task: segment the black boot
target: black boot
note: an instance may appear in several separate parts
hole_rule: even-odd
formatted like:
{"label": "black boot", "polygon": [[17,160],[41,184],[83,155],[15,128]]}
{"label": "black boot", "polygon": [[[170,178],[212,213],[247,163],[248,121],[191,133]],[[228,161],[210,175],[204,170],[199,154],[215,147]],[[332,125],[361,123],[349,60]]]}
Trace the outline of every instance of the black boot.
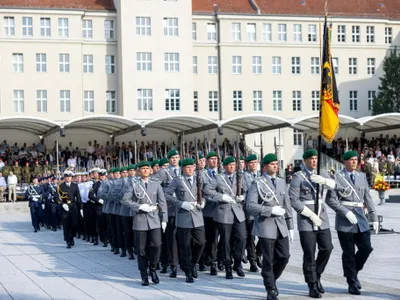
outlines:
{"label": "black boot", "polygon": [[92,243],[96,242],[95,241],[95,238],[93,236],[90,241]]}
{"label": "black boot", "polygon": [[322,297],[318,290],[317,289],[317,285],[314,283],[308,283],[309,291],[309,297],[314,298],[320,298]]}
{"label": "black boot", "polygon": [[90,242],[91,238],[90,240],[90,236],[87,236],[86,238],[86,242]]}
{"label": "black boot", "polygon": [[238,265],[236,268],[236,272],[239,277],[245,277],[245,274],[241,265]]}
{"label": "black boot", "polygon": [[348,293],[354,295],[360,295],[361,293],[360,289],[357,287],[356,280],[354,279],[347,279],[348,287]]}
{"label": "black boot", "polygon": [[110,243],[111,247],[111,252],[115,252],[115,249],[113,245],[111,244]]}
{"label": "black boot", "polygon": [[218,272],[217,268],[216,263],[211,263],[210,268],[210,275],[217,275],[218,273]]}
{"label": "black boot", "polygon": [[108,245],[106,241],[104,241],[103,246],[104,247],[108,247]]}
{"label": "black boot", "polygon": [[160,273],[162,274],[166,274],[168,271],[167,272],[168,265],[162,265]]}
{"label": "black boot", "polygon": [[219,261],[218,264],[218,268],[221,272],[222,271],[226,268],[225,267],[222,262],[223,261]]}
{"label": "black boot", "polygon": [[176,266],[171,266],[171,270],[169,274],[169,277],[172,278],[176,278],[177,276],[177,270]]}
{"label": "black boot", "polygon": [[67,249],[71,249],[72,247],[70,242],[67,242]]}
{"label": "black boot", "polygon": [[192,269],[192,274],[193,278],[198,278],[198,274],[196,266],[196,264],[193,264]]}
{"label": "black boot", "polygon": [[115,248],[114,255],[120,254],[119,248]]}
{"label": "black boot", "polygon": [[193,283],[194,281],[192,271],[190,268],[189,270],[188,270],[185,272],[186,276],[186,282],[189,283]]}
{"label": "black boot", "polygon": [[206,267],[204,263],[205,262],[201,262],[200,264],[199,262],[199,271],[203,272],[206,271]]}
{"label": "black boot", "polygon": [[154,268],[150,268],[150,273],[151,279],[153,283],[158,284],[159,282],[159,278],[156,272],[156,269]]}
{"label": "black boot", "polygon": [[250,272],[257,272],[259,271],[257,265],[255,261],[250,261]]}
{"label": "black boot", "polygon": [[135,258],[133,252],[133,250],[128,250],[129,256],[129,260],[134,260]]}
{"label": "black boot", "polygon": [[99,244],[97,235],[94,240],[94,244],[92,245],[97,246]]}
{"label": "black boot", "polygon": [[75,246],[75,243],[73,237],[71,241],[71,246]]}
{"label": "black boot", "polygon": [[81,235],[79,233],[77,236],[77,239],[80,239],[81,237]]}
{"label": "black boot", "polygon": [[267,300],[279,300],[278,296],[277,298],[278,295],[275,290],[269,290],[267,296]]}
{"label": "black boot", "polygon": [[225,269],[226,274],[225,278],[228,279],[233,279],[232,271],[232,267],[230,266],[226,266]]}
{"label": "black boot", "polygon": [[37,229],[35,227],[34,230],[35,234],[37,231]]}
{"label": "black boot", "polygon": [[262,268],[262,261],[261,256],[258,256],[257,254],[257,260],[256,258],[257,266],[260,268]]}
{"label": "black boot", "polygon": [[141,285],[143,286],[147,286],[149,285],[148,276],[147,270],[145,271],[140,271],[141,276],[142,280]]}
{"label": "black boot", "polygon": [[121,249],[121,253],[120,257],[126,257],[127,256],[126,249]]}
{"label": "black boot", "polygon": [[82,236],[82,240],[85,241],[86,239],[86,235],[83,234]]}
{"label": "black boot", "polygon": [[56,232],[57,230],[55,226],[54,228],[53,226],[52,231]]}
{"label": "black boot", "polygon": [[247,256],[243,255],[242,258],[242,262],[245,264],[249,263],[248,262]]}
{"label": "black boot", "polygon": [[317,280],[317,284],[316,284],[318,292],[322,294],[325,293],[324,287],[323,287],[321,283],[320,278]]}

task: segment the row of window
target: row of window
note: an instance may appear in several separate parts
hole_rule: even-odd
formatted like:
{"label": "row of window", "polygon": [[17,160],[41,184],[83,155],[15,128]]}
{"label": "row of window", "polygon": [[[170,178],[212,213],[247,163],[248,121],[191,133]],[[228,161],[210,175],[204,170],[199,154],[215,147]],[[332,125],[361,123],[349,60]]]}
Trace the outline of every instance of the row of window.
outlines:
{"label": "row of window", "polygon": [[[240,89],[232,92],[232,99],[233,111],[238,112],[243,112],[243,93]],[[283,97],[282,99],[283,92],[280,90],[276,90],[272,92],[272,111],[279,112],[283,110]],[[254,90],[252,99],[253,109],[254,112],[263,112],[263,92],[260,90]],[[292,111],[303,111],[302,91],[292,91]],[[209,112],[218,112],[218,91],[209,91],[208,96],[208,108]],[[358,111],[358,104],[359,96],[358,91],[349,91],[349,111]],[[318,111],[320,106],[320,90],[311,91],[311,107],[312,111]],[[376,91],[369,90],[368,93],[368,110],[372,111],[373,102],[376,95]],[[199,107],[199,95],[198,91],[194,91],[193,98],[194,104],[193,102],[194,111],[198,113]]]}
{"label": "row of window", "polygon": [[[277,24],[277,30],[274,34],[272,23],[266,23],[262,24],[262,29],[261,38],[258,37],[257,23],[246,23],[245,40],[242,33],[242,23],[236,22],[232,22],[231,32],[233,41],[240,41],[244,40],[251,42],[261,41],[266,42],[271,42],[276,40],[280,42],[288,42],[288,24]],[[292,42],[303,42],[304,39],[309,42],[318,42],[317,24],[308,24],[307,27],[308,30],[305,38],[303,32],[303,24],[293,24],[292,31]],[[340,43],[344,43],[348,41],[347,36],[347,29],[346,25],[336,25],[337,40],[336,41]],[[361,26],[357,25],[351,25],[351,41],[354,43],[361,43],[362,36],[361,33]],[[375,43],[375,39],[376,33],[375,26],[370,25],[365,28],[365,43]],[[207,39],[210,41],[217,41],[217,32],[216,23],[207,23]],[[393,34],[393,27],[385,27],[384,31],[385,43],[388,44],[392,44]],[[197,41],[197,22],[192,22],[192,39]]]}
{"label": "row of window", "polygon": [[[47,17],[41,17],[39,22],[40,30],[40,37],[52,37],[52,31],[51,18]],[[57,19],[57,27],[58,37],[67,38],[69,37],[69,18],[62,17]],[[4,35],[10,37],[16,34],[15,18],[11,16],[5,16],[3,25],[4,29]],[[27,37],[33,37],[33,27],[34,25],[32,17],[22,17],[22,26],[21,31],[22,36]],[[113,39],[116,37],[115,32],[115,27],[114,20],[104,20],[104,35],[105,39]],[[93,21],[85,19],[82,22],[82,38],[89,39],[93,38]]]}
{"label": "row of window", "polygon": [[[21,53],[13,53],[12,58],[12,72],[24,72],[24,55]],[[36,68],[36,72],[47,72],[47,54],[43,53],[35,53]],[[58,54],[58,62],[59,72],[65,73],[66,72],[70,72],[70,54]],[[85,54],[82,59],[83,69],[83,73],[94,73],[94,60],[93,55],[89,54]],[[106,74],[115,74],[116,70],[116,63],[114,55],[105,55],[105,68]]]}
{"label": "row of window", "polygon": [[[13,108],[15,113],[23,113],[25,109],[25,94],[24,90],[13,90]],[[47,90],[36,90],[36,95],[37,113],[47,113],[48,107],[48,94]],[[60,90],[59,95],[59,106],[60,112],[65,113],[71,113],[71,105],[70,90]],[[95,110],[94,91],[87,90],[89,91],[84,91],[83,98],[84,112],[93,113]],[[106,91],[106,109],[107,113],[116,113],[117,109],[116,91]]]}

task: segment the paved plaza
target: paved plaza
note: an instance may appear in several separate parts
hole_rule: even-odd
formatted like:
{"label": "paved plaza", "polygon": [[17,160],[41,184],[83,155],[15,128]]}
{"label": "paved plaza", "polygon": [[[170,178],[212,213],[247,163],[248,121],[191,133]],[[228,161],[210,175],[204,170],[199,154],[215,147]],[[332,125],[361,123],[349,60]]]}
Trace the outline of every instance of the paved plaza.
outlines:
{"label": "paved plaza", "polygon": [[[217,276],[210,276],[207,272],[201,273],[193,285],[185,282],[184,274],[181,270],[177,279],[171,279],[165,274],[160,275],[161,284],[155,285],[151,283],[149,287],[142,287],[136,262],[111,254],[110,249],[77,240],[74,249],[68,250],[63,240],[61,231],[54,232],[43,229],[37,233],[33,232],[26,203],[0,203],[0,300],[20,300],[71,299],[75,300],[92,299],[116,300],[135,299],[265,299],[266,294],[260,273],[246,272],[246,278],[235,277],[231,280],[226,280],[222,272]],[[322,299],[400,299],[400,234],[382,234],[372,237],[373,252],[365,268],[359,276],[363,287],[361,296],[352,296],[347,293],[347,288],[341,267],[341,252],[336,233],[334,231],[333,238],[335,248],[323,277],[323,283],[327,292]],[[278,284],[281,299],[308,299],[307,295],[308,291],[302,275],[302,254],[297,232],[295,241],[291,247],[291,259]],[[400,232],[400,204],[388,204],[377,207],[378,214],[384,216],[383,227]],[[334,214],[330,213],[331,225],[334,224]],[[246,265],[245,272],[250,268]]]}

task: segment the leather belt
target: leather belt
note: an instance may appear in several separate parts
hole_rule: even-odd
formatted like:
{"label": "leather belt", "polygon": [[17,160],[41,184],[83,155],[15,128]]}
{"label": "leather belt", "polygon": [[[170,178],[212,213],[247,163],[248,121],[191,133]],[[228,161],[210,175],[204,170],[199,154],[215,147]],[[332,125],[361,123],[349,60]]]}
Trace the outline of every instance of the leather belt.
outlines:
{"label": "leather belt", "polygon": [[362,208],[364,207],[364,204],[361,202],[344,201],[343,201],[340,201],[341,204],[345,206],[357,207]]}
{"label": "leather belt", "polygon": [[[306,205],[313,205],[315,204],[315,200],[308,200],[304,201],[302,201],[300,202]],[[321,204],[325,202],[321,199],[320,201],[319,199],[319,204]]]}

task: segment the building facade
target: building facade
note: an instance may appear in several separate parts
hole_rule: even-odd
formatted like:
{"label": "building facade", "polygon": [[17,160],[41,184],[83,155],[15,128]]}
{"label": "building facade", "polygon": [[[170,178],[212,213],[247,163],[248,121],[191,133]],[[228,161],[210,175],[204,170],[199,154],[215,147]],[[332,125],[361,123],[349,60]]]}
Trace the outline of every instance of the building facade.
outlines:
{"label": "building facade", "polygon": [[[252,114],[264,114],[289,119],[318,114],[319,101],[322,30],[325,0],[286,1],[274,1],[246,0],[230,2],[217,0],[213,3],[206,0],[83,0],[78,4],[74,1],[30,1],[8,0],[0,4],[0,116],[33,116],[60,122],[82,117],[109,114],[122,116],[141,121],[174,115],[193,115],[221,120]],[[361,0],[356,4],[336,3],[329,7],[329,20],[332,24],[332,53],[341,103],[340,113],[356,118],[369,115],[382,73],[382,63],[388,52],[400,43],[400,26],[399,1]],[[275,151],[272,140],[277,139],[276,145],[281,145],[280,156],[287,163],[300,158],[304,142],[302,133],[287,128],[264,133],[265,151]],[[247,144],[251,147],[259,144],[259,135],[248,136]]]}

